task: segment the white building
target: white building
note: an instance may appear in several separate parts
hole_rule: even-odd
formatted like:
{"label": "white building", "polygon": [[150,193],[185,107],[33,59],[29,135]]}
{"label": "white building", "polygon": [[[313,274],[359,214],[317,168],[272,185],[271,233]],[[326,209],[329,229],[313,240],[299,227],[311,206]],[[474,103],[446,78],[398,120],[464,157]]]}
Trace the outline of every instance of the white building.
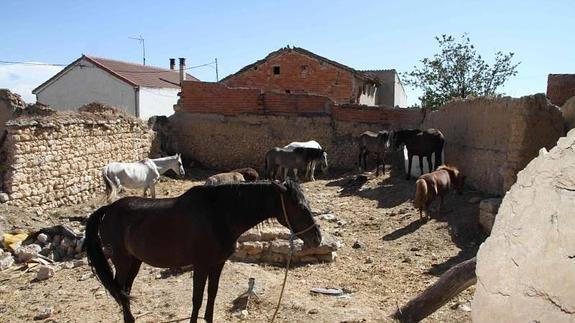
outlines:
{"label": "white building", "polygon": [[185,73],[185,59],[181,58],[179,71],[175,69],[175,59],[170,59],[170,69],[165,69],[137,64],[84,55],[32,91],[36,96],[38,102],[60,111],[75,111],[81,106],[95,101],[120,108],[129,113],[145,120],[152,116],[160,115],[170,116],[173,112],[173,105],[177,102],[181,79],[196,80],[193,76]]}

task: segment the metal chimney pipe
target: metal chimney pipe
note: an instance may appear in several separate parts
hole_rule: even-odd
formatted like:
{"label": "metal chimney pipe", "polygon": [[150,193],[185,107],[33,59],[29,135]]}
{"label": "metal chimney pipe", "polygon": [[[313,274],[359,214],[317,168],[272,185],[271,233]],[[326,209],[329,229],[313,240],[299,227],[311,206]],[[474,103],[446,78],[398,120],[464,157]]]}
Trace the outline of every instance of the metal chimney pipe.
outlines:
{"label": "metal chimney pipe", "polygon": [[169,59],[170,65],[170,70],[175,70],[176,63],[175,62],[175,58],[171,58]]}
{"label": "metal chimney pipe", "polygon": [[185,58],[179,58],[179,65],[180,79],[180,83],[181,83],[186,80],[186,75],[185,71],[186,67]]}

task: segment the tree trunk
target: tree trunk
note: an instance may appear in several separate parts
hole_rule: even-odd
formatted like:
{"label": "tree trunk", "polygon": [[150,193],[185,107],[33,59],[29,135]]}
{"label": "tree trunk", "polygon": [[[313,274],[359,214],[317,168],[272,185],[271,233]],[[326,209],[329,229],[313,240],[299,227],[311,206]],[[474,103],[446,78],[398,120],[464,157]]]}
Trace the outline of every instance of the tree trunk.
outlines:
{"label": "tree trunk", "polygon": [[402,322],[418,322],[434,312],[462,291],[475,284],[477,279],[475,271],[476,267],[476,256],[459,264],[451,268],[440,277],[439,280],[430,286],[419,295],[410,301],[405,305],[396,311],[393,315],[394,318]]}

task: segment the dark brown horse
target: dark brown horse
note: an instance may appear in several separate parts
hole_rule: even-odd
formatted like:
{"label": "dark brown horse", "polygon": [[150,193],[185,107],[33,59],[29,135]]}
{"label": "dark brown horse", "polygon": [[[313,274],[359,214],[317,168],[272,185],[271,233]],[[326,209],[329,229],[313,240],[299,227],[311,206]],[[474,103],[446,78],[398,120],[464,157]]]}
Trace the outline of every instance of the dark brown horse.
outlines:
{"label": "dark brown horse", "polygon": [[[168,268],[193,265],[193,306],[190,322],[197,322],[206,282],[208,282],[208,300],[204,318],[208,322],[213,322],[213,311],[220,275],[225,262],[234,251],[237,238],[244,232],[266,219],[274,217],[283,225],[291,229],[292,233],[303,240],[306,246],[317,247],[321,241],[321,233],[312,216],[309,205],[297,183],[289,181],[282,184],[274,182],[262,182],[193,187],[177,198],[151,199],[136,197],[127,197],[99,209],[92,214],[87,221],[84,247],[91,266],[104,286],[123,309],[124,322],[135,322],[130,310],[129,296],[132,284],[143,262],[155,267]],[[114,275],[106,258],[110,258],[115,270]]]}
{"label": "dark brown horse", "polygon": [[[423,169],[423,157],[426,157],[430,172],[442,164],[442,154],[444,143],[444,136],[438,129],[431,128],[424,131],[417,129],[395,131],[395,149],[399,148],[403,144],[405,144],[408,154],[408,162],[409,164],[406,178],[410,179],[411,175],[412,159],[414,155],[418,155],[421,174],[424,174]],[[435,165],[432,164],[431,159],[431,155],[435,152]]]}
{"label": "dark brown horse", "polygon": [[385,165],[384,158],[386,153],[392,145],[394,134],[392,131],[380,131],[377,133],[370,131],[366,131],[359,136],[359,166],[360,170],[365,170],[367,167],[367,155],[371,153],[376,155],[376,176],[379,176],[379,166],[382,165],[383,173],[385,175]]}
{"label": "dark brown horse", "polygon": [[429,218],[429,208],[434,199],[439,196],[440,200],[440,203],[437,214],[439,215],[443,206],[444,196],[449,190],[453,188],[461,195],[465,179],[465,177],[456,167],[445,165],[441,165],[436,171],[429,173],[420,176],[416,182],[416,193],[414,201],[414,206],[420,210],[420,218],[423,218],[423,211],[425,211],[425,218]]}

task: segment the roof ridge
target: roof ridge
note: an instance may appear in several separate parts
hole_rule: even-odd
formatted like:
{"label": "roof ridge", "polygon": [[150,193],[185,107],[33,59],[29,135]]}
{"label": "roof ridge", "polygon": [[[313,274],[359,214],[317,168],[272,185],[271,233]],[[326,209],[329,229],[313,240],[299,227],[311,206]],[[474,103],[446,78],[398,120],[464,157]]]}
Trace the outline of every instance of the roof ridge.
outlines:
{"label": "roof ridge", "polygon": [[178,73],[180,71],[178,70],[173,70],[159,67],[150,65],[144,65],[136,63],[130,62],[114,59],[110,59],[108,58],[89,55],[84,55],[84,56],[93,60],[95,60],[100,61],[98,60],[108,61],[125,64],[131,65],[135,67],[142,68],[159,70],[169,72],[174,72]]}

